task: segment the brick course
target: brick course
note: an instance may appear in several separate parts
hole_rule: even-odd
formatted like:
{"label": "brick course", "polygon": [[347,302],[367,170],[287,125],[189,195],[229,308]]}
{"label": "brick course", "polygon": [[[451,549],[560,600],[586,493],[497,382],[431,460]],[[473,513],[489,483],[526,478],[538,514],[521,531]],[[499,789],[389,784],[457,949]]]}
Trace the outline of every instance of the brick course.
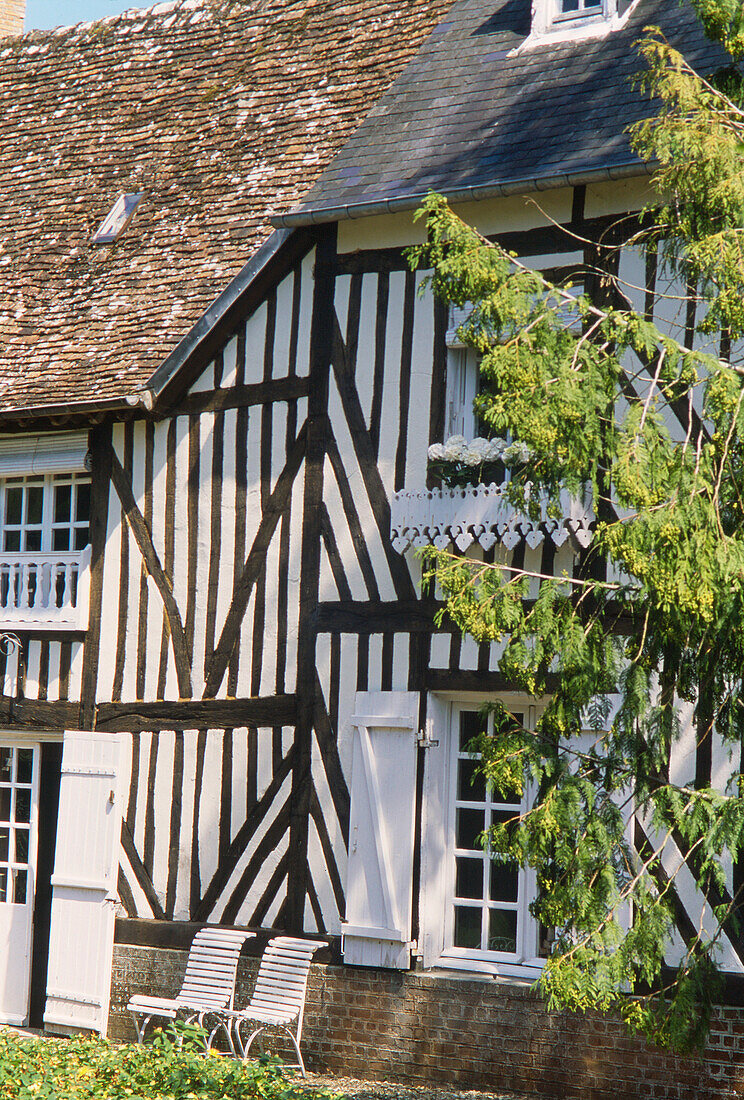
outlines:
{"label": "brick course", "polygon": [[[578,1100],[725,1100],[744,1096],[744,1008],[723,1008],[718,1011],[704,1057],[678,1058],[659,1052],[645,1043],[628,1037],[619,1021],[593,1014],[584,1017],[548,1012],[528,986],[479,977],[390,972],[314,964],[309,985],[303,1048],[308,1067],[366,1079],[386,1079],[416,1084],[441,1083],[471,1088],[527,1092],[539,1097]],[[131,1020],[123,1009],[129,996],[137,992],[171,996],[178,990],[187,958],[184,951],[116,945],[114,957],[110,1035],[121,1038],[134,1038]],[[248,1001],[259,960],[241,959],[236,1005]]]}

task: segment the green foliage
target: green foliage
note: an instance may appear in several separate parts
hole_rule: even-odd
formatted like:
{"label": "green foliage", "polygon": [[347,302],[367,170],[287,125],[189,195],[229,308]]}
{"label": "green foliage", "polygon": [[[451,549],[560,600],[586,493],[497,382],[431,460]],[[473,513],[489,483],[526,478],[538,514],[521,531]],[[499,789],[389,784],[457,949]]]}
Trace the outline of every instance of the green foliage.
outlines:
{"label": "green foliage", "polygon": [[117,1045],[99,1038],[31,1039],[18,1037],[8,1032],[0,1033],[0,1094],[4,1100],[142,1100],[307,1100],[309,1092],[291,1082],[277,1060],[245,1063],[217,1055],[205,1055],[200,1028],[170,1028],[166,1032],[159,1031],[144,1045]]}
{"label": "green foliage", "polygon": [[[475,407],[489,434],[518,441],[528,458],[515,467],[505,489],[514,509],[535,519],[546,504],[551,516],[562,516],[571,497],[582,500],[596,517],[593,541],[575,576],[543,576],[514,565],[502,547],[492,564],[429,547],[424,553],[427,582],[436,581],[445,597],[447,616],[479,642],[501,642],[500,670],[514,688],[546,704],[535,730],[527,730],[495,703],[495,734],[477,740],[482,770],[497,789],[533,792],[530,810],[492,829],[487,841],[494,856],[534,868],[539,888],[532,915],[557,933],[539,985],[552,1008],[616,1010],[635,1029],[668,1049],[687,1050],[704,1043],[716,990],[722,935],[742,947],[737,908],[724,869],[744,846],[744,780],[732,762],[729,788],[717,791],[704,780],[676,784],[670,758],[687,720],[701,745],[715,737],[739,750],[744,732],[744,369],[730,349],[744,334],[744,117],[737,63],[744,54],[742,0],[691,0],[709,36],[729,50],[732,66],[707,78],[695,73],[655,28],[649,28],[638,49],[646,67],[638,88],[656,97],[653,116],[633,129],[636,151],[657,166],[653,180],[657,195],[630,244],[659,259],[697,308],[697,329],[721,354],[690,350],[634,309],[614,275],[618,236],[591,246],[593,298],[548,281],[456,217],[442,197],[430,194],[419,213],[427,225],[427,243],[410,251],[410,265],[426,269],[433,294],[471,311],[459,335],[480,356],[482,385]],[[692,874],[706,903],[705,917],[687,934],[685,955],[674,973],[664,963],[674,925],[677,880],[682,871]]]}

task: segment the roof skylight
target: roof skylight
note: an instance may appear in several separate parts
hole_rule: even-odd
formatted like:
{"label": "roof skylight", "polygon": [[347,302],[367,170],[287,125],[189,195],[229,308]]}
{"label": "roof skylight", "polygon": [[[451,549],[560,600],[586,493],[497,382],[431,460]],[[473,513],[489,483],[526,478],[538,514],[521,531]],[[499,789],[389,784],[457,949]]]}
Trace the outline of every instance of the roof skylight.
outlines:
{"label": "roof skylight", "polygon": [[129,223],[144,192],[121,194],[116,202],[91,239],[92,243],[101,244],[112,243],[116,241]]}

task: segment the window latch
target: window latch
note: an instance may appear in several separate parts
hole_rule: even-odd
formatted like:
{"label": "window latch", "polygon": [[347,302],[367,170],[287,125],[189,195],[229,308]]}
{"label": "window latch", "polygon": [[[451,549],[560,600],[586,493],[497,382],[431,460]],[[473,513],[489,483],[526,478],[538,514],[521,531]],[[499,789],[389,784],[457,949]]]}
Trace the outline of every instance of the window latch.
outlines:
{"label": "window latch", "polygon": [[427,749],[439,746],[440,743],[438,739],[433,739],[431,736],[432,723],[427,721],[426,729],[422,730],[419,730],[417,737],[418,748]]}

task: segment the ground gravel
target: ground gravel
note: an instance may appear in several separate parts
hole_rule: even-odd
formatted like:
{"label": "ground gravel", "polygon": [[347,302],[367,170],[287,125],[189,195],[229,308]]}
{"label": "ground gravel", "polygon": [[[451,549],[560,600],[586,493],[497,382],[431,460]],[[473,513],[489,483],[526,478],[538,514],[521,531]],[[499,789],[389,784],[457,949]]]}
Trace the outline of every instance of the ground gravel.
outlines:
{"label": "ground gravel", "polygon": [[322,1074],[309,1073],[304,1085],[309,1088],[326,1088],[348,1100],[533,1100],[526,1094],[462,1090],[455,1087],[440,1084],[424,1085],[415,1085],[390,1081],[363,1081],[353,1078]]}

